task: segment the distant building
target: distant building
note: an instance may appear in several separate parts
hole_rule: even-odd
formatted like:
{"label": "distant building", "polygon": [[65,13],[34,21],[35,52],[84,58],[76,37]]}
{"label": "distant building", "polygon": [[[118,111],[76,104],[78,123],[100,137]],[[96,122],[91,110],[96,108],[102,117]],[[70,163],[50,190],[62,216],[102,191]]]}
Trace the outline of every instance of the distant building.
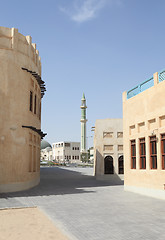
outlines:
{"label": "distant building", "polygon": [[57,142],[52,144],[53,158],[56,161],[62,163],[79,163],[80,161],[80,142],[67,142],[61,141],[63,142]]}
{"label": "distant building", "polygon": [[158,72],[153,75],[153,76],[129,91],[123,93],[123,119],[124,141],[125,176],[124,189],[130,191],[158,198],[165,199],[165,70]]}
{"label": "distant building", "polygon": [[99,120],[96,120],[95,126],[94,139],[94,174],[97,178],[102,179],[108,179],[112,181],[112,182],[116,184],[121,183],[124,179],[123,148],[123,123],[122,119],[103,119]]}
{"label": "distant building", "polygon": [[53,154],[52,147],[47,141],[43,140],[41,142],[41,161],[49,161],[53,160]]}
{"label": "distant building", "polygon": [[43,97],[45,90],[44,82],[41,78],[41,61],[38,50],[36,48],[36,44],[32,43],[31,36],[25,36],[19,33],[17,28],[11,28],[0,27],[0,106],[0,192],[11,192],[24,190],[33,187],[39,183],[40,179],[40,144],[41,140],[45,135],[41,130],[41,98]]}

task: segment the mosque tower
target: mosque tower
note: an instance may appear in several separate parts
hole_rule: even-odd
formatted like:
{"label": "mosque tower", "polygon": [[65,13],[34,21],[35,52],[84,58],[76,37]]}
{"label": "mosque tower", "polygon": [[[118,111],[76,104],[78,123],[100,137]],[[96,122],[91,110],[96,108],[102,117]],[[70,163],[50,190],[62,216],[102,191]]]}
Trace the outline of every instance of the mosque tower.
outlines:
{"label": "mosque tower", "polygon": [[86,110],[87,106],[86,105],[86,101],[84,93],[83,92],[83,96],[81,100],[81,104],[80,109],[81,107],[81,121],[80,119],[81,125],[81,160],[87,160],[87,156],[86,141],[86,121],[87,123],[86,114]]}

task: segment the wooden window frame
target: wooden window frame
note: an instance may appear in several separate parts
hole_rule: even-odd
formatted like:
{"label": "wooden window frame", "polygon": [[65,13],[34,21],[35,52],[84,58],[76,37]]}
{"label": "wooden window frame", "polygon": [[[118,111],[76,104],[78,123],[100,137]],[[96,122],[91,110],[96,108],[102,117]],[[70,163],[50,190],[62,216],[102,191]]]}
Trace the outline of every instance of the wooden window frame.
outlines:
{"label": "wooden window frame", "polygon": [[164,149],[163,144],[165,141],[165,134],[161,134],[161,149],[162,163],[162,170],[165,170],[165,153]]}
{"label": "wooden window frame", "polygon": [[140,169],[146,169],[146,149],[145,138],[140,138],[139,141],[139,147],[140,161]]}
{"label": "wooden window frame", "polygon": [[30,96],[29,109],[32,113],[33,111],[33,91],[30,91]]}
{"label": "wooden window frame", "polygon": [[37,112],[37,97],[35,93],[34,102],[34,114],[38,113]]}
{"label": "wooden window frame", "polygon": [[[157,169],[157,142],[156,135],[152,136],[150,136],[150,168],[154,170],[155,169]],[[154,152],[152,152],[152,149],[154,149]]]}
{"label": "wooden window frame", "polygon": [[[134,139],[130,141],[131,143],[131,169],[136,169],[136,140]],[[134,151],[135,155],[133,155],[133,153]]]}

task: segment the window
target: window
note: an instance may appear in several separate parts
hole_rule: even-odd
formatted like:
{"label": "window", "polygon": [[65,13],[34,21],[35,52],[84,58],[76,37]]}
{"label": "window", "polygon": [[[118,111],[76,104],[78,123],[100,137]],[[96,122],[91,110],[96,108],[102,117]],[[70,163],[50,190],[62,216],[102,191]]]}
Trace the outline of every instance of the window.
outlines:
{"label": "window", "polygon": [[109,151],[107,150],[113,151],[113,145],[104,145],[104,151]]}
{"label": "window", "polygon": [[104,137],[108,138],[112,138],[113,136],[113,132],[103,132],[103,138],[106,138]]}
{"label": "window", "polygon": [[118,173],[120,174],[124,174],[124,165],[123,156],[120,156],[118,159]]}
{"label": "window", "polygon": [[29,141],[32,141],[32,133],[29,133]]}
{"label": "window", "polygon": [[36,146],[33,146],[33,172],[36,172]]}
{"label": "window", "polygon": [[156,140],[156,136],[151,136],[150,139],[150,165],[151,169],[157,169],[157,151]]}
{"label": "window", "polygon": [[161,137],[161,147],[162,161],[162,169],[165,169],[165,134],[162,134]]}
{"label": "window", "polygon": [[40,105],[40,101],[38,97],[37,100],[37,115],[39,119],[39,113]]}
{"label": "window", "polygon": [[72,159],[74,159],[74,156],[72,156]]}
{"label": "window", "polygon": [[74,150],[74,147],[71,149]]}
{"label": "window", "polygon": [[117,138],[123,138],[123,132],[117,132]]}
{"label": "window", "polygon": [[31,86],[34,87],[34,82],[31,78]]}
{"label": "window", "polygon": [[36,104],[37,98],[36,100],[36,96],[35,94],[34,103],[34,114],[36,114]]}
{"label": "window", "polygon": [[118,151],[123,151],[123,145],[118,145]]}
{"label": "window", "polygon": [[30,107],[29,109],[32,113],[33,109],[33,93],[34,92],[30,91],[30,104],[29,108]]}
{"label": "window", "polygon": [[104,174],[114,174],[113,158],[112,156],[106,156],[104,159]]}
{"label": "window", "polygon": [[140,140],[139,138],[140,146],[140,169],[146,169],[146,155],[145,142],[145,138],[141,138]]}
{"label": "window", "polygon": [[70,147],[70,143],[65,143],[65,147]]}
{"label": "window", "polygon": [[135,140],[131,140],[131,169],[136,169],[136,141]]}
{"label": "window", "polygon": [[32,160],[33,156],[33,152],[32,148],[33,150],[32,145],[29,145],[29,172],[32,172],[32,165],[33,167],[32,163],[33,159]]}
{"label": "window", "polygon": [[40,101],[39,108],[39,120],[41,120],[41,103]]}

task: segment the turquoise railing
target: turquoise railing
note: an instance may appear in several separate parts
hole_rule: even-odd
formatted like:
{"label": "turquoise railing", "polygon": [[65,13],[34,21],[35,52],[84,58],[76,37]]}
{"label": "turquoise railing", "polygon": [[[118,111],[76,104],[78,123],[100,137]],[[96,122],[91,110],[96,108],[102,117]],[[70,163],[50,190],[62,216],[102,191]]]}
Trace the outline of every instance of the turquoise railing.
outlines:
{"label": "turquoise railing", "polygon": [[159,81],[160,82],[164,81],[165,79],[165,70],[163,70],[158,73]]}
{"label": "turquoise railing", "polygon": [[[154,80],[152,76],[151,78],[150,78],[138,85],[132,89],[128,91],[127,92],[127,99],[132,98],[134,96],[135,96],[140,93],[153,86],[154,86]],[[165,75],[165,72],[164,73]]]}

